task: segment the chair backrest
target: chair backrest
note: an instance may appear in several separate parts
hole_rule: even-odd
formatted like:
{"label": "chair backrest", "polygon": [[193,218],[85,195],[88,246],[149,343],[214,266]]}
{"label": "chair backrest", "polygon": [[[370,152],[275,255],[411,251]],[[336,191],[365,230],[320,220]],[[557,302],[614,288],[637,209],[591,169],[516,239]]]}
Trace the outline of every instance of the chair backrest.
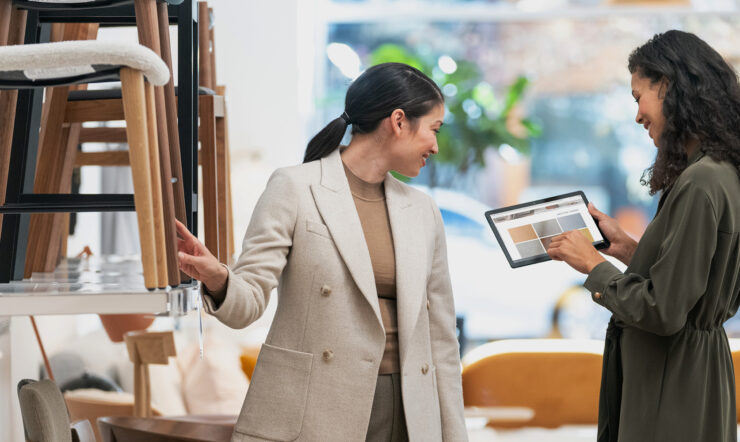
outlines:
{"label": "chair backrest", "polygon": [[70,427],[70,421],[63,397],[57,385],[51,380],[34,381],[30,380],[21,380],[18,385],[18,396],[27,440],[33,442],[72,442]]}
{"label": "chair backrest", "polygon": [[463,360],[462,382],[465,405],[480,407],[525,407],[535,411],[532,420],[520,422],[498,420],[489,423],[493,426],[506,427],[535,426],[552,428],[568,424],[596,424],[598,416],[598,403],[601,373],[603,341],[583,340],[540,339],[536,340],[511,340],[494,342],[482,345],[468,353]]}

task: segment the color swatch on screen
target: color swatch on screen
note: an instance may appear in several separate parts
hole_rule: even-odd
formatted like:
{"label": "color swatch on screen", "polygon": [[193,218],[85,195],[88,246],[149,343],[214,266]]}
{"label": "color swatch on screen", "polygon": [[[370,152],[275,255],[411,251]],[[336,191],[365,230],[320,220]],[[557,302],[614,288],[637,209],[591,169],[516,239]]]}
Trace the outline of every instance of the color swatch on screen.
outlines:
{"label": "color swatch on screen", "polygon": [[577,213],[563,216],[547,219],[530,224],[514,227],[507,230],[518,251],[523,259],[545,254],[547,248],[550,244],[553,238],[561,233],[573,230],[578,230],[583,234],[592,242],[594,241],[581,214]]}

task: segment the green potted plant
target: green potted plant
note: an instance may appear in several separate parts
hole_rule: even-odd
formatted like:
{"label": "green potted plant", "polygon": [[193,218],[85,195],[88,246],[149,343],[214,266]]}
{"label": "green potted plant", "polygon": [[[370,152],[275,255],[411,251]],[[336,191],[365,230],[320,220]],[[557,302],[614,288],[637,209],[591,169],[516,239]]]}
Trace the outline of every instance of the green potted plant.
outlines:
{"label": "green potted plant", "polygon": [[[430,58],[414,54],[404,47],[397,44],[383,44],[370,53],[369,65],[387,62],[402,62],[417,68],[434,79],[443,91],[447,110],[446,122],[438,137],[439,152],[430,164],[429,179],[430,187],[438,186],[451,187],[456,176],[463,176],[478,168],[484,168],[486,164],[485,153],[487,149],[497,149],[505,145],[526,156],[529,152],[531,138],[541,136],[541,128],[531,120],[521,115],[521,102],[529,84],[529,79],[520,75],[506,89],[501,98],[486,80],[477,64],[466,60],[454,60],[448,56]],[[441,167],[452,168],[451,173],[441,174],[435,162]]]}

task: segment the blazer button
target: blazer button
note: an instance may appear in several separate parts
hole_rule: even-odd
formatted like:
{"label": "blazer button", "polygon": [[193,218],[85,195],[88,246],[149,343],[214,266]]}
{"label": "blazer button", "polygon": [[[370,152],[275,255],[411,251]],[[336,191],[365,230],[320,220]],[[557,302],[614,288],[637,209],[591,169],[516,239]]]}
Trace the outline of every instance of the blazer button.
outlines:
{"label": "blazer button", "polygon": [[602,297],[602,293],[598,292],[595,292],[594,294],[594,298],[596,299],[600,299]]}
{"label": "blazer button", "polygon": [[324,296],[329,296],[331,293],[331,287],[327,285],[323,285],[321,288],[321,294]]}
{"label": "blazer button", "polygon": [[429,366],[428,364],[424,364],[421,368],[421,370],[422,374],[426,375],[427,374],[429,370]]}
{"label": "blazer button", "polygon": [[334,355],[333,351],[329,350],[325,350],[323,353],[323,357],[324,361],[328,362],[332,360],[334,356]]}

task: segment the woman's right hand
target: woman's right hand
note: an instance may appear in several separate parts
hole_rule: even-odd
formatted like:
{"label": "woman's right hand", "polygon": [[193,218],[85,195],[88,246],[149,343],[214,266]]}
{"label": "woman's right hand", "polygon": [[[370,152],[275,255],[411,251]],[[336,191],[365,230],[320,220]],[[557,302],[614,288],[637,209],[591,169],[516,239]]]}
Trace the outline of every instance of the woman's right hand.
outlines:
{"label": "woman's right hand", "polygon": [[616,258],[628,266],[637,246],[637,242],[624,232],[620,227],[615,219],[601,212],[590,202],[588,208],[589,212],[596,220],[600,229],[609,241],[611,245],[606,249],[600,250],[605,254]]}
{"label": "woman's right hand", "polygon": [[176,220],[176,225],[178,236],[178,251],[179,265],[180,269],[189,276],[200,281],[205,285],[207,290],[212,293],[222,292],[226,285],[228,277],[228,271],[195,236],[191,234],[187,227],[180,222]]}

